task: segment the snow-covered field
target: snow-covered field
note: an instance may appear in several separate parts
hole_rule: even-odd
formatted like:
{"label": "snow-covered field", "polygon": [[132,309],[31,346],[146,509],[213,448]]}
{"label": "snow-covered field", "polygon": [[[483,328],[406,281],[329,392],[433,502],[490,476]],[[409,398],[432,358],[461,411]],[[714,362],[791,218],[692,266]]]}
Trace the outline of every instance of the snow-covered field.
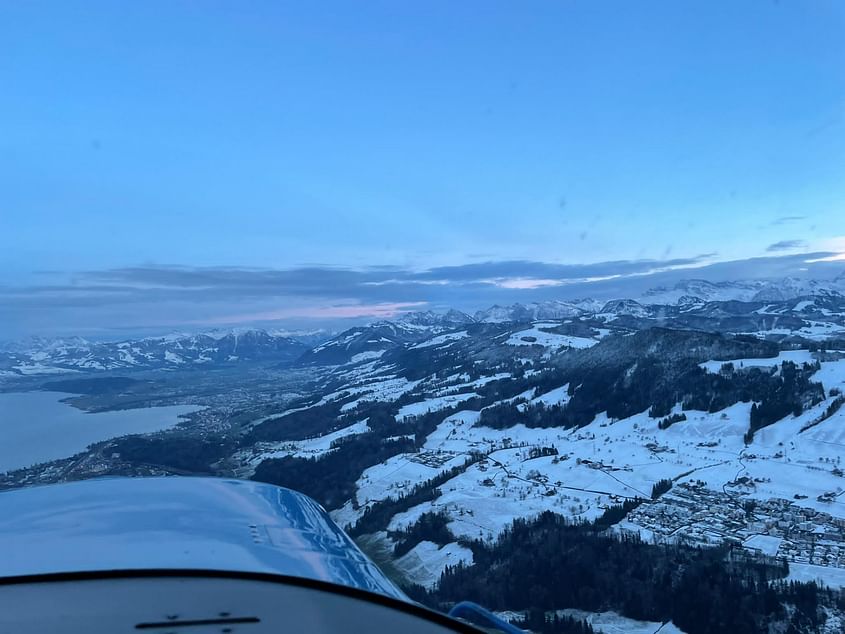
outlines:
{"label": "snow-covered field", "polygon": [[255,466],[265,459],[274,458],[290,457],[313,458],[319,457],[332,450],[330,445],[335,441],[348,436],[365,433],[369,430],[367,422],[363,421],[316,438],[298,441],[291,441],[276,443],[250,458],[249,463]]}
{"label": "snow-covered field", "polygon": [[805,582],[815,581],[820,582],[829,586],[845,589],[845,568],[833,568],[826,566],[820,566],[808,564],[790,563],[790,572],[787,578],[789,580]]}
{"label": "snow-covered field", "polygon": [[548,323],[536,322],[531,328],[514,333],[504,343],[515,346],[540,346],[552,350],[558,350],[564,348],[586,348],[598,344],[597,339],[558,334],[547,331],[561,324],[554,322]]}
{"label": "snow-covered field", "polygon": [[[475,427],[477,412],[463,412],[447,418],[427,439],[424,450],[461,453],[474,449],[488,453],[488,459],[472,466],[441,487],[443,494],[432,504],[421,505],[394,517],[391,528],[406,526],[432,507],[446,509],[452,518],[451,528],[456,535],[494,537],[517,517],[533,516],[547,509],[575,518],[592,519],[600,515],[608,505],[633,497],[649,497],[653,485],[662,478],[698,478],[702,472],[734,462],[729,480],[737,473],[739,455],[743,447],[742,436],[747,428],[748,404],[739,404],[728,411],[724,419],[721,413],[688,412],[689,427],[679,424],[667,430],[657,430],[657,421],[644,413],[615,423],[599,416],[591,425],[576,431],[557,429],[529,429],[520,425],[504,430]],[[714,447],[699,447],[702,427],[721,436],[721,444]],[[529,458],[531,447],[556,447],[559,455]]]}
{"label": "snow-covered field", "polygon": [[452,407],[477,396],[475,393],[465,393],[436,397],[403,406],[396,415],[396,420],[400,422],[408,417],[421,415],[429,412],[433,412]]}
{"label": "snow-covered field", "polygon": [[410,347],[413,349],[441,346],[467,337],[468,333],[464,330],[459,332],[449,333],[433,337],[421,343]]}
{"label": "snow-covered field", "polygon": [[782,538],[768,535],[754,535],[743,542],[743,546],[749,549],[771,556],[776,556],[779,548],[784,539]]}
{"label": "snow-covered field", "polygon": [[779,353],[776,357],[766,358],[756,358],[736,359],[728,361],[710,361],[700,364],[700,366],[710,372],[718,373],[723,365],[730,362],[737,369],[756,367],[770,367],[779,366],[785,361],[789,361],[797,364],[810,363],[815,362],[811,352],[804,350],[796,350],[794,351],[784,351]]}
{"label": "snow-covered field", "polygon": [[546,406],[565,405],[570,399],[568,392],[569,383],[531,399],[531,404],[542,404]]}
{"label": "snow-covered field", "polygon": [[4,373],[9,376],[16,376],[18,373],[22,375],[34,375],[61,374],[78,372],[78,370],[52,367],[39,363],[21,363],[12,367],[18,372],[16,373],[8,372]]}
{"label": "snow-covered field", "polygon": [[582,610],[566,609],[557,611],[560,616],[568,616],[585,621],[591,625],[597,633],[606,634],[659,634],[683,634],[685,633],[671,622],[665,623],[657,622],[639,621],[622,616],[615,612],[610,611],[598,613],[587,612]]}
{"label": "snow-covered field", "polygon": [[447,566],[453,566],[461,562],[468,564],[473,562],[472,551],[454,542],[441,547],[432,542],[422,541],[406,554],[396,560],[395,564],[410,582],[419,584],[429,588],[434,586]]}

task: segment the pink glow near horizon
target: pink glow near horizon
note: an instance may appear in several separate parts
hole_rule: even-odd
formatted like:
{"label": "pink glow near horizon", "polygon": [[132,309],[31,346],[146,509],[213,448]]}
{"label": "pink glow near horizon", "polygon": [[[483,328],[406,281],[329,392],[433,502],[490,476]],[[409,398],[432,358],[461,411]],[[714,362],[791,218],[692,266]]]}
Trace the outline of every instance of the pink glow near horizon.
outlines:
{"label": "pink glow near horizon", "polygon": [[205,325],[246,323],[260,321],[270,321],[291,318],[345,318],[368,317],[386,318],[393,317],[406,310],[424,305],[426,302],[405,302],[370,304],[358,304],[323,306],[305,306],[293,308],[287,308],[234,315],[229,315],[193,321],[193,324]]}

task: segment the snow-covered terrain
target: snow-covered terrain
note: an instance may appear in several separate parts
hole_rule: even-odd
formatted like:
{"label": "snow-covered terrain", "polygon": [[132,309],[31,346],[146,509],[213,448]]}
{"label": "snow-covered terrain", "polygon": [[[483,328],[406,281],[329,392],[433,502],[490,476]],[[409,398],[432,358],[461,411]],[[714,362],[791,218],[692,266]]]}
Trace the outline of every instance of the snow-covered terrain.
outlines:
{"label": "snow-covered terrain", "polygon": [[[797,297],[788,290],[808,291],[801,284],[745,283],[714,285],[693,282],[636,300],[560,302],[495,307],[471,317],[463,313],[409,313],[400,319],[351,328],[290,360],[312,377],[296,399],[277,400],[240,416],[241,443],[226,464],[242,477],[254,476],[268,460],[274,469],[294,468],[360,459],[343,453],[350,444],[367,448],[359,466],[342,475],[325,473],[332,493],[343,492],[330,511],[340,525],[352,528],[374,508],[381,518],[369,537],[391,553],[396,539],[432,510],[445,525],[449,540],[418,542],[392,563],[412,581],[431,587],[447,565],[472,559],[460,539],[495,540],[515,520],[550,511],[573,520],[593,521],[625,501],[636,505],[611,531],[659,542],[728,543],[789,560],[795,577],[813,575],[835,586],[845,568],[845,407],[840,408],[845,385],[845,298],[820,285]],[[155,366],[175,374],[194,368],[262,359],[275,372],[284,342],[265,334],[230,333],[202,338],[175,336],[105,346],[75,340],[4,352],[3,378],[51,372],[89,373]],[[776,418],[751,431],[752,410],[780,394],[775,383],[798,371],[815,388],[799,393]],[[688,392],[704,385],[737,387],[732,400],[690,398]],[[663,379],[659,402],[641,398]]]}
{"label": "snow-covered terrain", "polygon": [[458,405],[464,401],[471,399],[477,395],[472,393],[457,394],[437,397],[414,403],[403,406],[396,415],[396,420],[401,421],[412,416],[417,416],[425,413],[437,411]]}
{"label": "snow-covered terrain", "polygon": [[395,564],[410,582],[422,585],[429,588],[434,586],[447,566],[454,566],[460,562],[471,564],[473,560],[472,551],[456,543],[451,543],[441,547],[431,541],[421,541],[412,550],[396,560]]}
{"label": "snow-covered terrain", "polygon": [[507,339],[506,343],[515,346],[531,346],[535,345],[554,350],[565,348],[585,348],[595,345],[598,341],[588,338],[563,335],[550,332],[545,328],[552,328],[559,325],[542,321],[534,324],[532,328],[516,332]]}
{"label": "snow-covered terrain", "polygon": [[245,452],[244,456],[251,465],[268,458],[277,458],[285,456],[307,458],[317,458],[332,450],[332,443],[352,435],[365,433],[370,430],[365,420],[336,431],[311,439],[299,441],[290,441],[282,443],[268,444],[261,447],[260,451]]}
{"label": "snow-covered terrain", "polygon": [[464,338],[468,336],[467,331],[459,331],[457,332],[444,334],[433,337],[413,346],[412,349],[416,349],[443,345],[445,343],[456,341]]}
{"label": "snow-covered terrain", "polygon": [[783,301],[798,297],[836,292],[845,293],[845,274],[835,278],[826,280],[787,278],[767,280],[741,280],[715,283],[704,280],[682,280],[670,288],[661,287],[652,289],[643,294],[644,303],[663,304],[676,304],[685,299],[693,298],[709,302],[718,301]]}
{"label": "snow-covered terrain", "polygon": [[780,352],[777,356],[769,358],[750,358],[736,359],[725,361],[708,361],[699,365],[710,372],[719,372],[724,364],[729,363],[733,365],[737,368],[766,367],[775,367],[780,365],[785,361],[792,362],[797,364],[812,363],[814,359],[811,353],[806,350],[792,350]]}
{"label": "snow-covered terrain", "polygon": [[[478,426],[479,412],[468,409],[445,417],[417,453],[402,454],[366,470],[357,483],[358,511],[348,504],[332,514],[341,524],[352,525],[370,503],[386,499],[398,499],[417,484],[463,464],[472,451],[486,456],[442,484],[437,498],[394,515],[387,530],[406,529],[428,510],[446,511],[450,519],[448,527],[458,537],[494,539],[517,517],[530,517],[547,509],[574,519],[595,519],[609,506],[625,499],[650,498],[652,487],[661,480],[671,480],[675,487],[657,503],[646,503],[618,528],[636,532],[648,539],[691,539],[714,544],[730,533],[718,520],[722,513],[731,514],[740,500],[781,500],[784,510],[763,508],[749,520],[733,533],[747,548],[801,562],[801,550],[777,528],[794,506],[816,516],[806,522],[816,531],[834,530],[838,523],[845,528],[844,479],[836,472],[845,442],[845,410],[841,410],[814,427],[801,431],[808,423],[818,418],[833,399],[829,398],[806,411],[758,431],[750,445],[744,443],[751,403],[740,403],[716,412],[686,410],[686,420],[663,430],[647,412],[616,421],[601,415],[582,429],[530,429],[520,425],[498,430]],[[807,350],[785,351],[773,358],[733,359],[735,367],[767,367],[786,361],[814,363],[816,357]],[[676,527],[662,515],[696,499],[696,486],[716,493],[721,499],[701,495],[702,519],[690,516],[687,522]],[[845,361],[823,361],[813,378],[822,382],[826,391],[845,387]],[[533,403],[567,404],[568,384],[537,395],[529,394]],[[414,569],[423,565],[428,554],[435,569],[440,561],[428,545],[414,555]],[[428,411],[441,401],[431,399],[401,408],[404,413]],[[838,565],[828,580],[835,584],[845,566],[845,547]],[[554,447],[556,454],[531,457],[532,448]],[[725,361],[703,362],[702,367],[717,373]],[[823,578],[827,568],[818,566]]]}
{"label": "snow-covered terrain", "polygon": [[[653,289],[638,299],[557,301],[491,307],[472,316],[453,310],[440,314],[429,311],[405,313],[393,321],[381,321],[365,326],[358,326],[326,339],[327,333],[307,333],[303,336],[278,329],[267,331],[245,328],[194,334],[180,333],[121,342],[92,342],[79,338],[50,340],[36,339],[0,347],[0,376],[18,376],[73,372],[174,368],[260,361],[332,366],[371,362],[388,352],[400,349],[444,349],[476,336],[480,325],[512,325],[505,343],[522,348],[537,347],[552,352],[567,348],[585,348],[613,331],[606,327],[630,326],[633,319],[639,327],[671,321],[673,326],[697,326],[702,318],[713,321],[713,329],[740,332],[767,338],[801,337],[818,341],[845,334],[845,274],[830,280],[758,280],[716,283],[694,280],[681,282],[671,289]],[[589,323],[594,334],[561,334],[560,326],[575,323]],[[310,350],[304,342],[320,342]]]}
{"label": "snow-covered terrain", "polygon": [[212,364],[230,364],[254,361],[292,362],[309,349],[306,345],[288,337],[252,329],[236,329],[197,334],[174,334],[128,341],[110,342],[92,342],[78,338],[67,340],[35,340],[26,345],[15,346],[0,352],[0,371],[8,376],[54,374],[117,370],[127,371],[174,368]]}
{"label": "snow-covered terrain", "polygon": [[622,616],[614,611],[595,613],[572,609],[557,610],[559,615],[573,617],[587,622],[593,627],[594,631],[603,634],[683,634],[685,633],[671,622],[664,623],[658,622],[640,621]]}

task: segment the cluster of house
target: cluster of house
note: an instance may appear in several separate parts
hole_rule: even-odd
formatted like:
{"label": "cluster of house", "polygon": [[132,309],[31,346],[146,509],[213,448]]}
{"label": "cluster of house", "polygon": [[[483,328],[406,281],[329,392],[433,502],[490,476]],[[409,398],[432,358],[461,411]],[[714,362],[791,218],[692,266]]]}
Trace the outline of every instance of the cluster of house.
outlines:
{"label": "cluster of house", "polygon": [[789,500],[779,499],[755,501],[709,489],[698,483],[681,483],[655,501],[642,504],[628,514],[621,530],[634,530],[660,541],[670,540],[685,541],[700,544],[735,543],[776,557],[785,557],[788,561],[845,568],[845,518],[833,516],[826,512],[798,505]]}
{"label": "cluster of house", "polygon": [[438,469],[455,457],[455,453],[451,452],[425,451],[426,452],[421,452],[410,457],[411,462],[416,462],[435,469]]}

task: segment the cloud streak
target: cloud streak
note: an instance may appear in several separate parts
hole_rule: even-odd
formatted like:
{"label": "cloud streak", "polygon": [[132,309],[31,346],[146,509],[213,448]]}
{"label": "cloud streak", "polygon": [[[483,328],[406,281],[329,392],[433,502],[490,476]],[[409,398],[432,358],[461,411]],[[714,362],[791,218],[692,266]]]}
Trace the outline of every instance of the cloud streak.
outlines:
{"label": "cloud streak", "polygon": [[783,240],[772,244],[767,247],[766,251],[771,253],[802,248],[806,248],[807,244],[804,240]]}
{"label": "cloud streak", "polygon": [[795,222],[799,222],[806,219],[808,216],[800,215],[788,215],[786,216],[782,216],[777,218],[770,223],[773,226],[779,226]]}

